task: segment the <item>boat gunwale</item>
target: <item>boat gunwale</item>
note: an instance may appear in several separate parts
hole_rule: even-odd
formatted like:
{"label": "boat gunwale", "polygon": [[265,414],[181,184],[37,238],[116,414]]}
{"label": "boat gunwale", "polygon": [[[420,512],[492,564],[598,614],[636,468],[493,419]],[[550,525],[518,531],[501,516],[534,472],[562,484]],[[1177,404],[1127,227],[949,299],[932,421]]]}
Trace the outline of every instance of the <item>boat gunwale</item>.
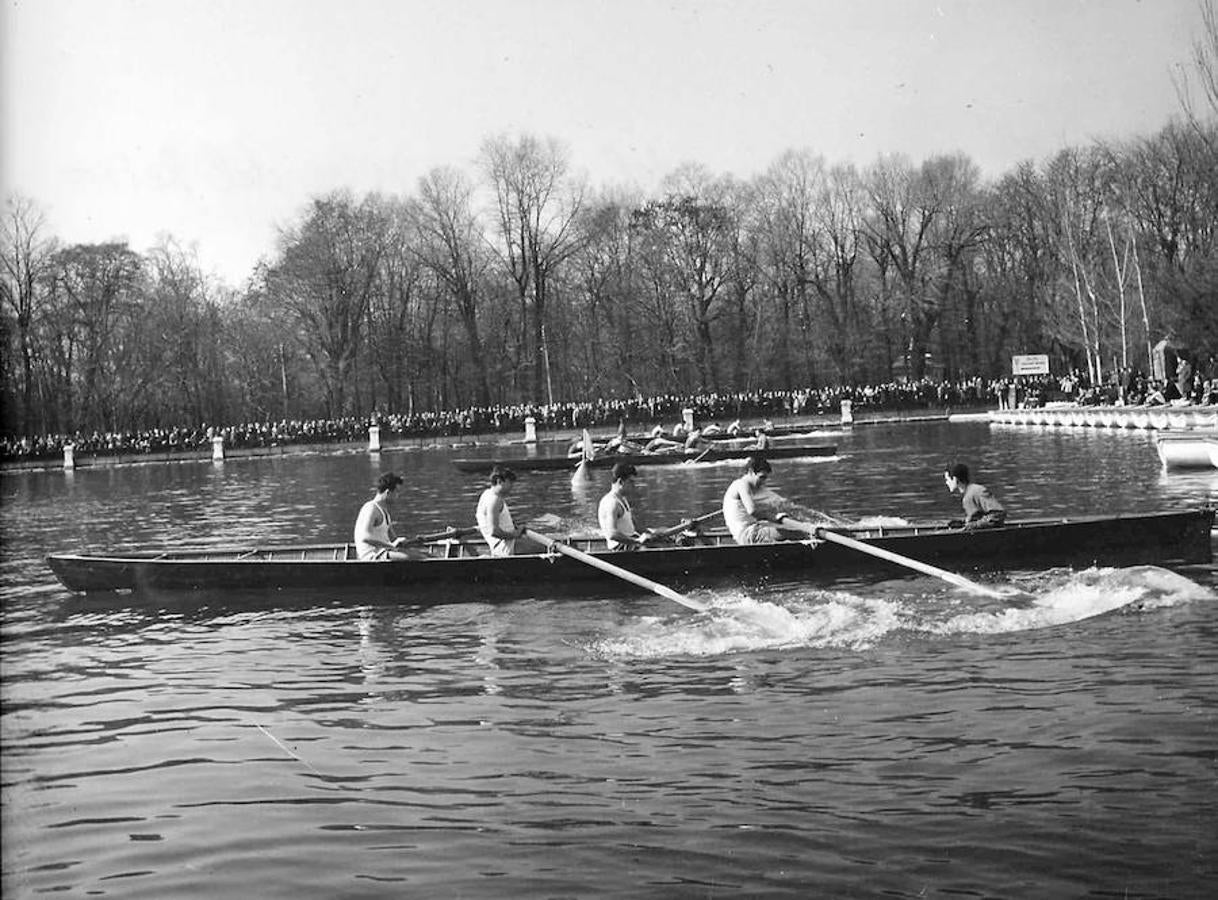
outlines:
{"label": "boat gunwale", "polygon": [[[287,554],[328,553],[352,548],[353,544],[336,542],[252,547],[242,545],[135,551],[103,554],[67,552],[46,554],[46,562],[54,560],[120,564],[161,563],[179,565],[321,565],[365,563],[401,565],[440,562],[469,562],[482,559],[505,559],[487,554],[452,556],[437,555],[398,560],[362,560],[345,555],[341,558],[286,558]],[[1163,519],[1215,512],[1204,507],[1197,509],[1036,518],[1009,520],[1002,525],[973,531],[951,527],[941,522],[910,523],[899,525],[877,525],[825,526],[825,530],[849,535],[859,540],[876,542],[906,538],[986,533],[996,535],[1059,526],[1078,526],[1112,522]],[[704,530],[703,535],[717,539],[715,544],[667,544],[642,548],[632,552],[646,555],[694,550],[703,551],[745,546],[759,550],[795,544],[819,543],[815,539],[785,540],[762,544],[738,545],[728,539],[726,528]],[[560,541],[581,547],[603,541],[599,535],[581,533],[562,536]],[[442,548],[451,545],[485,548],[485,542],[478,538],[471,541],[443,539],[426,542],[425,546]],[[535,553],[518,553],[508,559],[553,559],[556,553],[544,549]],[[629,559],[620,551],[588,546],[587,552],[619,559]],[[283,554],[284,558],[268,558],[266,554]]]}

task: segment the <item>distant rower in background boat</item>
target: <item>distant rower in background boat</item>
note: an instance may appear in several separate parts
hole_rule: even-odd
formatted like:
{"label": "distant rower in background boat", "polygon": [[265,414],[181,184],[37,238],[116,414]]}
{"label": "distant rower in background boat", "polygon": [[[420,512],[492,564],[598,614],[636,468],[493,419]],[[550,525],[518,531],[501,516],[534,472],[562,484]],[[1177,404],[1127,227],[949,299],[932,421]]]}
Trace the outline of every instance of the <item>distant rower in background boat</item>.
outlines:
{"label": "distant rower in background boat", "polygon": [[959,492],[962,496],[962,504],[965,517],[963,521],[955,520],[949,523],[949,527],[962,527],[966,529],[974,529],[1000,526],[1005,522],[1006,514],[1005,508],[993,496],[985,486],[971,481],[969,469],[965,464],[959,463],[946,467],[944,474],[945,482],[949,492]]}
{"label": "distant rower in background boat", "polygon": [[694,428],[685,439],[684,448],[685,452],[699,452],[708,449],[712,446],[710,440],[704,437],[702,429]]}
{"label": "distant rower in background boat", "polygon": [[636,466],[626,463],[617,463],[612,469],[610,489],[601,500],[598,507],[598,523],[610,550],[634,550],[640,548],[651,539],[652,534],[650,530],[639,531],[633,517],[632,501],[635,497],[635,479],[637,472]]}
{"label": "distant rower in background boat", "polygon": [[815,535],[816,525],[792,518],[781,510],[784,500],[765,486],[773,467],[763,456],[753,455],[747,459],[743,474],[728,487],[723,499],[723,516],[734,540],[739,544],[756,544],[780,541],[784,538],[783,529]]}
{"label": "distant rower in background boat", "polygon": [[481,493],[476,512],[476,521],[480,531],[489,546],[492,556],[503,557],[515,555],[516,539],[524,535],[526,528],[515,526],[506,501],[517,479],[516,473],[510,468],[502,466],[494,466],[490,475],[490,486]]}
{"label": "distant rower in background boat", "polygon": [[365,503],[358,514],[353,535],[358,558],[362,560],[404,559],[411,558],[409,554],[397,549],[407,542],[405,538],[396,536],[391,515],[389,511],[390,499],[396,489],[404,480],[401,475],[387,471],[378,478],[375,497]]}

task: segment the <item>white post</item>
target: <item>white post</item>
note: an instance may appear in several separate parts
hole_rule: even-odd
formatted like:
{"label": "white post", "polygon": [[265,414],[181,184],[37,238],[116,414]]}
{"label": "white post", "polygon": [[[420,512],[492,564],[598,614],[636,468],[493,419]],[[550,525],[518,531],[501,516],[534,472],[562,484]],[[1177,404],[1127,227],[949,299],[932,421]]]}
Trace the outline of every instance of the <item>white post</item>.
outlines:
{"label": "white post", "polygon": [[373,425],[368,428],[369,438],[369,452],[380,452],[381,448],[380,433],[379,426]]}
{"label": "white post", "polygon": [[524,434],[524,441],[527,443],[537,443],[536,426],[536,421],[534,417],[530,416],[524,420],[525,431]]}
{"label": "white post", "polygon": [[841,425],[849,425],[853,424],[854,420],[852,409],[852,401],[847,399],[841,401]]}
{"label": "white post", "polygon": [[682,412],[684,425],[687,431],[693,431],[694,427],[694,410],[691,408],[685,408]]}
{"label": "white post", "polygon": [[75,468],[74,455],[74,445],[69,443],[64,445],[63,450],[63,470],[72,470]]}
{"label": "white post", "polygon": [[212,456],[213,461],[222,461],[225,459],[224,448],[224,438],[220,435],[214,435],[212,438],[213,451]]}

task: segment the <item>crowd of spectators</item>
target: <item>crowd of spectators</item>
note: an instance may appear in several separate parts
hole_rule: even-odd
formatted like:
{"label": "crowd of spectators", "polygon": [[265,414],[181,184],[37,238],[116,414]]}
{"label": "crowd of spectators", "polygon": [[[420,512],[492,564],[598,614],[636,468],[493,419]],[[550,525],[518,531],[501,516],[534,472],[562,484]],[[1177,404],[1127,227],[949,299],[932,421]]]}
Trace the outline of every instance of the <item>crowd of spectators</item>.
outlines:
{"label": "crowd of spectators", "polygon": [[759,391],[605,399],[547,405],[517,404],[416,413],[380,413],[367,417],[270,421],[221,426],[204,424],[194,427],[155,428],[141,431],[100,432],[0,438],[0,462],[62,458],[64,446],[71,445],[76,454],[117,455],[210,451],[214,437],[222,437],[226,449],[312,444],[367,443],[369,425],[379,425],[381,441],[467,439],[478,434],[522,433],[527,418],[533,419],[538,432],[616,427],[620,421],[647,431],[657,423],[669,428],[681,421],[684,409],[692,409],[699,423],[840,415],[842,401],[851,401],[854,413],[913,413],[935,409],[1034,407],[1050,402],[1136,405],[1159,402],[1218,403],[1218,377],[1194,378],[1186,384],[1154,382],[1134,371],[1122,372],[1100,385],[1093,385],[1078,371],[1062,376],[1024,376],[995,379],[922,380],[787,391]]}

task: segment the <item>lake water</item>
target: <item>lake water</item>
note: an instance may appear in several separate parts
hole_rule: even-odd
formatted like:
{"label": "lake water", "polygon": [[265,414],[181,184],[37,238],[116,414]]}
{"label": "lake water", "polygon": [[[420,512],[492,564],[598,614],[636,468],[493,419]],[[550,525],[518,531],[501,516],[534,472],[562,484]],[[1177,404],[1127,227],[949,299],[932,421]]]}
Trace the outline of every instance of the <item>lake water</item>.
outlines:
{"label": "lake water", "polygon": [[[457,475],[448,458],[468,451],[386,451],[11,474],[2,478],[3,897],[51,895],[135,898],[588,897],[1210,897],[1218,874],[1218,577],[1213,566],[1011,573],[1040,599],[1032,608],[1006,607],[925,577],[820,587],[789,581],[691,593],[715,608],[707,615],[626,591],[565,602],[559,596],[495,604],[475,590],[435,609],[367,599],[238,596],[148,609],[126,601],[87,602],[60,589],[41,559],[49,551],[237,543],[270,535],[283,542],[344,540],[376,474],[392,468],[408,476],[397,520],[405,535],[470,523],[482,479]],[[777,461],[773,487],[793,501],[848,517],[957,518],[960,501],[943,489],[942,463],[960,458],[1020,516],[1166,509],[1218,501],[1216,474],[1163,474],[1148,433],[939,423],[866,426],[824,437],[840,446],[837,459]],[[643,469],[640,506],[657,527],[715,508],[737,464]],[[565,474],[523,474],[512,502],[517,518],[559,530],[591,523],[603,483],[574,488]]]}

